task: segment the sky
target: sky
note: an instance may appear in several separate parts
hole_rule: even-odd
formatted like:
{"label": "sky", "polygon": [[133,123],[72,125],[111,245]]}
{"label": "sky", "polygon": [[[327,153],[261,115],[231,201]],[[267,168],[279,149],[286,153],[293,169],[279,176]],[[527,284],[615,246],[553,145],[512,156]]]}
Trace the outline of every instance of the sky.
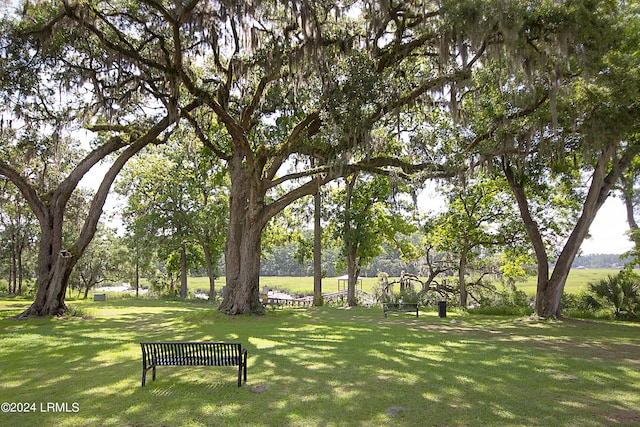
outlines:
{"label": "sky", "polygon": [[[581,255],[600,254],[622,254],[632,248],[633,244],[625,234],[628,229],[625,207],[623,201],[619,198],[610,196],[606,201],[599,211],[590,228],[590,238],[585,239],[581,246]],[[421,208],[436,211],[440,210],[443,206],[443,202],[437,195],[433,187],[427,186],[427,189],[419,196],[418,203]]]}
{"label": "sky", "polygon": [[591,238],[584,241],[581,247],[583,254],[620,254],[625,252],[632,248],[632,243],[625,234],[628,228],[624,203],[620,198],[610,196],[599,211],[590,229]]}

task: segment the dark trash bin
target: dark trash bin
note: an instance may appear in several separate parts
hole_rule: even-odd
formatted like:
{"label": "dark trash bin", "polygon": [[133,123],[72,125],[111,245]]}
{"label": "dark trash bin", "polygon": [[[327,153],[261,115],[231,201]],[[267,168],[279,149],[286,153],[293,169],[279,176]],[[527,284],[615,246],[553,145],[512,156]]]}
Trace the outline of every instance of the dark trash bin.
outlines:
{"label": "dark trash bin", "polygon": [[438,304],[438,316],[441,318],[445,318],[446,316],[446,301],[439,301]]}

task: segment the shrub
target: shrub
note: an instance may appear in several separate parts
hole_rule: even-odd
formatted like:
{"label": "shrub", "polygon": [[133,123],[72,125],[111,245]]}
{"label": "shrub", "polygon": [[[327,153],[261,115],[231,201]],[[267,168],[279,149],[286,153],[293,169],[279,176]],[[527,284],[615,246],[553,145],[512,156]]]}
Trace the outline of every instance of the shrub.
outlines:
{"label": "shrub", "polygon": [[530,307],[525,307],[507,306],[503,305],[501,306],[492,306],[471,308],[467,311],[472,314],[494,315],[515,316],[527,316],[533,314],[534,310]]}
{"label": "shrub", "polygon": [[589,283],[589,290],[592,298],[585,297],[585,301],[586,305],[595,310],[602,308],[609,308],[613,313],[616,318],[637,318],[640,314],[640,276],[629,270],[624,270],[615,276],[609,276],[594,283]]}
{"label": "shrub", "polygon": [[482,298],[478,299],[479,305],[468,310],[470,313],[492,315],[508,315],[525,316],[533,313],[533,309],[529,298],[524,291],[518,290],[513,282],[510,281],[505,283],[503,289],[499,290],[492,286],[483,286]]}

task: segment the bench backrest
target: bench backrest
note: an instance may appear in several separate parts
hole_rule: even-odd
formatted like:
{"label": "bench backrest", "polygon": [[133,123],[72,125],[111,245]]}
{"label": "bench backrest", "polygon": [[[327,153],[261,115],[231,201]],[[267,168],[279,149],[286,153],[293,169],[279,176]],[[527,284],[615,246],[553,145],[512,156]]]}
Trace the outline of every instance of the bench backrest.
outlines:
{"label": "bench backrest", "polygon": [[393,309],[397,309],[408,308],[415,309],[418,307],[418,303],[383,303],[383,307],[386,308]]}
{"label": "bench backrest", "polygon": [[141,342],[144,366],[163,365],[192,365],[215,366],[238,366],[240,362],[242,352],[241,343],[229,342]]}

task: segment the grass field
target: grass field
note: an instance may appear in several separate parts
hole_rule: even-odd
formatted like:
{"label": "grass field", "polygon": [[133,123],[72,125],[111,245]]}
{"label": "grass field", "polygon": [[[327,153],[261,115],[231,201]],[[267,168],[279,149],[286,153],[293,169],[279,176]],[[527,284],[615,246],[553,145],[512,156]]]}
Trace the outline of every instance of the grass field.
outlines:
{"label": "grass field", "polygon": [[[292,294],[309,295],[313,294],[313,277],[269,276],[261,276],[260,281],[261,287],[267,286],[271,289],[279,289]],[[610,269],[573,269],[570,274],[565,289],[566,293],[577,293],[587,290],[589,282],[593,282],[610,275],[615,275],[620,270]],[[209,287],[208,277],[188,277],[188,288],[193,292],[200,290],[208,291]],[[523,281],[519,281],[516,286],[530,296],[535,295],[536,285],[536,277],[530,277]],[[323,293],[338,291],[338,283],[336,278],[324,278],[322,283]],[[378,285],[378,278],[374,277],[362,279],[362,289],[369,292]],[[225,277],[216,279],[216,289],[220,290],[225,284]],[[0,289],[6,288],[6,281],[0,280]],[[144,278],[142,282],[143,287],[147,282]]]}
{"label": "grass field", "polygon": [[[421,311],[419,319],[402,313],[384,318],[379,308],[318,308],[270,311],[264,316],[226,317],[204,303],[137,299],[73,302],[73,307],[91,317],[18,320],[6,317],[20,312],[29,302],[17,299],[0,299],[0,402],[4,402],[0,426],[342,426],[627,426],[640,425],[640,324],[567,321],[538,321],[526,318],[484,316],[452,313],[445,319],[438,318],[435,312]],[[235,368],[158,367],[158,378],[141,388],[141,354],[139,340],[218,340],[242,342],[249,352],[248,382],[238,389]]]}
{"label": "grass field", "polygon": [[[294,294],[313,294],[313,277],[282,277],[262,276],[260,279],[261,286],[267,286],[271,289],[278,289],[285,290]],[[565,288],[565,292],[572,293],[578,293],[588,289],[588,283],[596,281],[609,275],[613,275],[617,274],[619,270],[611,269],[572,269]],[[535,295],[536,287],[536,277],[530,277],[523,281],[519,282],[515,285],[529,295]],[[189,279],[189,288],[193,290],[198,289],[209,289],[208,279],[204,277],[194,277]],[[322,284],[323,288],[323,292],[334,292],[338,290],[337,278],[324,278]],[[367,291],[378,285],[378,278],[373,277],[371,278],[363,278],[362,288]],[[221,288],[224,284],[224,277],[216,280],[216,287]]]}
{"label": "grass field", "polygon": [[[564,292],[571,293],[577,293],[588,290],[588,283],[595,282],[610,275],[614,276],[619,273],[620,269],[572,269],[568,277]],[[529,295],[535,295],[536,289],[536,277],[529,277],[526,281],[517,283],[517,287]]]}

